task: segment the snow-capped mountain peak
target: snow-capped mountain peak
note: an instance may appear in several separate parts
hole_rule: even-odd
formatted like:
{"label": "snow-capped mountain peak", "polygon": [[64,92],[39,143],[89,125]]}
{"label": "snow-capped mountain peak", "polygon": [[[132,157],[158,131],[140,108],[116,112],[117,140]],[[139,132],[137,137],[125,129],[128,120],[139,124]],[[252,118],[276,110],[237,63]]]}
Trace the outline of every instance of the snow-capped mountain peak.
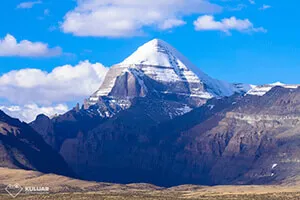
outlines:
{"label": "snow-capped mountain peak", "polygon": [[179,52],[173,47],[166,42],[162,40],[158,39],[153,39],[140,47],[131,55],[122,62],[121,61],[120,65],[150,65],[154,66],[175,67],[176,64],[176,66],[183,69],[188,69],[192,70],[199,75],[203,76],[205,74],[202,72],[187,59]]}
{"label": "snow-capped mountain peak", "polygon": [[172,66],[169,59],[170,53],[169,51],[170,47],[167,43],[161,40],[157,39],[154,39],[150,41],[141,46],[132,54],[122,62],[121,61],[120,65],[128,65],[135,64],[137,65],[142,64],[147,65],[164,66],[168,67]]}
{"label": "snow-capped mountain peak", "polygon": [[183,55],[168,43],[162,40],[158,39],[154,39],[141,46],[131,55],[118,65],[124,66],[141,65],[158,66],[169,67],[178,72],[180,71],[191,71],[201,79],[205,79],[209,77],[193,64]]}
{"label": "snow-capped mountain peak", "polygon": [[[155,88],[146,88],[141,79],[141,76],[145,75],[149,78],[163,85],[180,83],[177,86],[176,93],[186,94],[187,93],[206,99],[214,97],[213,95],[203,90],[203,84],[202,80],[207,80],[210,78],[185,58],[185,57],[169,44],[159,39],[154,39],[138,48],[136,51],[122,62],[112,67],[108,73],[104,82],[97,92],[97,96],[101,96],[110,95],[116,81],[117,77],[125,73],[129,73],[133,75],[145,90],[152,90]],[[173,88],[167,89],[160,92],[167,93],[174,93]],[[182,89],[183,84],[185,88],[183,93]],[[97,100],[97,97],[92,98]],[[181,89],[177,88],[181,87]]]}
{"label": "snow-capped mountain peak", "polygon": [[131,55],[122,62],[110,68],[102,85],[88,100],[88,104],[95,104],[99,98],[104,96],[116,99],[125,99],[137,97],[144,97],[150,95],[165,96],[161,98],[175,98],[180,99],[186,102],[192,102],[193,106],[205,103],[207,99],[214,97],[230,96],[236,92],[245,92],[247,85],[239,84],[233,84],[218,80],[210,77],[193,64],[183,55],[168,43],[159,39],[154,39],[141,46]]}

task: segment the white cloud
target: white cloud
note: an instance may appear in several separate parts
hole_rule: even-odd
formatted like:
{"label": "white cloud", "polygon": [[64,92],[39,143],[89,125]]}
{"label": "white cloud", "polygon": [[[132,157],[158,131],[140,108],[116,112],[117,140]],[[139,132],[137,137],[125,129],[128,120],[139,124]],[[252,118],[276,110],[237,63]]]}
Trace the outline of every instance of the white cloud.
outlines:
{"label": "white cloud", "polygon": [[263,4],[262,7],[259,8],[259,10],[265,10],[271,8],[271,6],[269,5]]}
{"label": "white cloud", "polygon": [[68,111],[69,109],[67,105],[63,104],[59,104],[52,106],[39,106],[36,104],[27,104],[23,106],[0,106],[0,109],[10,116],[16,118],[17,118],[28,123],[32,121],[36,118],[36,116],[40,114],[44,114],[50,117],[51,117],[57,114],[62,114]]}
{"label": "white cloud", "polygon": [[50,48],[49,49],[48,44],[47,44],[40,42],[32,42],[27,40],[23,40],[19,42],[17,41],[15,37],[9,34],[8,34],[2,39],[0,39],[0,57],[3,56],[10,56],[31,57],[43,57],[56,56],[61,54],[62,53],[62,49],[60,47]]}
{"label": "white cloud", "polygon": [[253,0],[249,0],[249,3],[254,5],[255,4],[257,3]]}
{"label": "white cloud", "polygon": [[9,72],[0,76],[0,97],[8,101],[12,104],[23,105],[27,104],[52,105],[56,103],[72,101],[81,101],[97,89],[98,89],[104,78],[108,69],[99,63],[92,64],[88,61],[84,61],[75,66],[67,65],[54,68],[50,73],[37,69],[24,69],[12,71]]}
{"label": "white cloud", "polygon": [[220,21],[216,21],[213,16],[209,15],[203,15],[205,16],[201,16],[195,21],[194,22],[195,30],[200,31],[220,31],[225,32],[225,33],[230,35],[231,33],[230,32],[231,30],[235,30],[241,32],[266,32],[267,30],[262,27],[256,28],[254,26],[249,20],[250,19],[244,19],[242,20],[235,17],[227,18],[225,18]]}
{"label": "white cloud", "polygon": [[41,4],[43,2],[39,1],[30,1],[26,2],[23,2],[17,5],[17,8],[20,9],[29,9],[33,7],[33,6],[37,4]]}
{"label": "white cloud", "polygon": [[146,27],[161,29],[162,30],[174,28],[185,24],[183,17],[193,14],[206,14],[219,12],[223,9],[219,6],[211,3],[207,0],[166,0],[162,1],[144,0],[131,0],[127,1],[121,0],[77,0],[77,7],[73,10],[69,11],[64,17],[64,21],[61,26],[62,30],[66,33],[71,33],[77,36],[88,36],[111,37],[125,37],[139,35],[143,34],[143,29]]}
{"label": "white cloud", "polygon": [[170,20],[166,20],[163,24],[161,24],[159,28],[163,30],[171,29],[173,27],[185,25],[186,23],[185,21],[176,19],[168,19]]}

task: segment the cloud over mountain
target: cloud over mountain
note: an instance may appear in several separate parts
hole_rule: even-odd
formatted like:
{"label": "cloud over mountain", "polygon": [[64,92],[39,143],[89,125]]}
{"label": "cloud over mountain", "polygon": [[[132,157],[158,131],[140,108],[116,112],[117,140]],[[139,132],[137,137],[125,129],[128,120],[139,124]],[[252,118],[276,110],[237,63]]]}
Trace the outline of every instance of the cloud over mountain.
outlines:
{"label": "cloud over mountain", "polygon": [[134,36],[143,34],[143,29],[148,27],[160,30],[165,30],[184,25],[186,23],[183,18],[193,14],[206,14],[219,12],[223,9],[215,4],[211,3],[207,0],[168,0],[162,1],[142,0],[144,1],[136,0],[127,1],[119,0],[77,0],[77,7],[65,14],[64,21],[61,26],[62,30],[66,33],[71,33],[77,36],[88,36],[111,37],[123,37]]}

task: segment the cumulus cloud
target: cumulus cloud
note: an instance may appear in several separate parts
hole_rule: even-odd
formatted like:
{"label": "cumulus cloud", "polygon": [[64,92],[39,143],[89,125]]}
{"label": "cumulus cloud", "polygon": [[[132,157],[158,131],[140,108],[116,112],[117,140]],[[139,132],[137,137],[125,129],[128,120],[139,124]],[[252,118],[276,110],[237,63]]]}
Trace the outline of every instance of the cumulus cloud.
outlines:
{"label": "cumulus cloud", "polygon": [[143,34],[143,28],[156,28],[162,30],[170,29],[185,24],[184,17],[193,14],[210,14],[219,12],[223,9],[219,6],[211,3],[207,0],[166,0],[162,1],[144,0],[131,0],[127,1],[121,0],[77,0],[77,6],[66,14],[63,22],[61,26],[62,30],[66,33],[71,33],[77,36],[88,36],[111,37],[123,37],[134,36]]}
{"label": "cumulus cloud", "polygon": [[41,105],[51,105],[56,103],[80,100],[92,94],[101,84],[108,69],[99,63],[92,64],[88,61],[84,61],[75,66],[67,65],[56,67],[50,72],[43,71],[39,69],[24,69],[11,71],[0,76],[0,98],[6,99],[8,101],[13,104],[23,105],[35,103]]}
{"label": "cumulus cloud", "polygon": [[20,119],[20,120],[28,123],[33,121],[36,117],[38,115],[42,113],[50,117],[54,116],[55,115],[62,114],[68,111],[69,110],[67,105],[63,104],[59,104],[52,106],[39,106],[36,104],[26,104],[28,105],[20,106],[0,106],[0,109],[10,116],[16,118]]}
{"label": "cumulus cloud", "polygon": [[269,5],[263,4],[262,7],[259,8],[259,10],[265,10],[271,8],[271,6]]}
{"label": "cumulus cloud", "polygon": [[17,8],[20,9],[29,9],[33,7],[33,6],[37,4],[41,4],[43,2],[39,1],[30,1],[26,2],[23,2],[17,5]]}
{"label": "cumulus cloud", "polygon": [[220,21],[216,21],[213,16],[209,15],[203,15],[205,16],[200,16],[194,23],[195,30],[200,31],[220,31],[225,32],[225,33],[230,35],[231,34],[230,30],[235,30],[241,32],[266,32],[267,30],[262,27],[256,28],[254,26],[249,20],[250,19],[237,19],[236,17],[226,18],[225,18]]}
{"label": "cumulus cloud", "polygon": [[30,57],[42,57],[57,56],[61,54],[62,54],[62,49],[59,47],[49,48],[47,44],[40,42],[32,42],[27,40],[23,40],[19,42],[17,41],[15,37],[9,34],[8,34],[2,39],[0,39],[0,56],[9,56]]}

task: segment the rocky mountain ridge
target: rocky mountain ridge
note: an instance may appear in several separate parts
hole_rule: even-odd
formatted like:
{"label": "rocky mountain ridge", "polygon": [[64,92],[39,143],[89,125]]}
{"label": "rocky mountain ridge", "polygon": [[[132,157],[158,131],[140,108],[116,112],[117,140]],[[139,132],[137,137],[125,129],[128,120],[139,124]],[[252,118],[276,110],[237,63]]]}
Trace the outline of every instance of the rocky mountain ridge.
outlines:
{"label": "rocky mountain ridge", "polygon": [[288,89],[280,87],[275,87],[263,96],[239,95],[217,99],[211,99],[205,104],[184,115],[176,117],[171,120],[159,120],[155,114],[162,111],[146,112],[147,107],[152,107],[153,101],[142,98],[137,98],[131,107],[102,122],[90,130],[65,139],[62,143],[59,152],[75,171],[85,179],[102,181],[126,183],[135,182],[147,182],[167,186],[188,183],[213,185],[218,184],[265,184],[282,183],[293,179],[299,172],[298,162],[299,158],[299,139],[300,121],[299,117],[300,89]]}

